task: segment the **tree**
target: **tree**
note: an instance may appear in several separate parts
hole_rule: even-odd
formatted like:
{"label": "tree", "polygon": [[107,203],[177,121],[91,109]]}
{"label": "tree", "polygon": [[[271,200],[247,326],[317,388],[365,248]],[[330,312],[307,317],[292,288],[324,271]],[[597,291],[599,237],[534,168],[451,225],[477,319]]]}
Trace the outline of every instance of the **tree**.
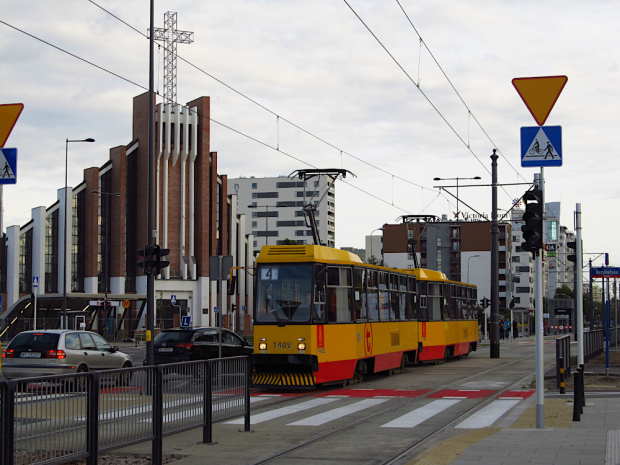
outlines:
{"label": "tree", "polygon": [[565,284],[560,287],[556,289],[555,293],[554,298],[559,299],[573,299],[574,295],[573,290],[567,285]]}

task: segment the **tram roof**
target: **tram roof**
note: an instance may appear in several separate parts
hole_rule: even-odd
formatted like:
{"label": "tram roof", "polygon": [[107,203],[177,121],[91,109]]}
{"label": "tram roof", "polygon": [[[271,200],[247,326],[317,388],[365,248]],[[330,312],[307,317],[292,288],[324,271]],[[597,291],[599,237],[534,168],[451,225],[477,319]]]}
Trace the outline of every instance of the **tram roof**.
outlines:
{"label": "tram roof", "polygon": [[345,264],[363,264],[362,260],[356,255],[350,252],[325,246],[309,245],[279,245],[277,246],[263,246],[257,259],[258,263],[281,262],[325,262]]}

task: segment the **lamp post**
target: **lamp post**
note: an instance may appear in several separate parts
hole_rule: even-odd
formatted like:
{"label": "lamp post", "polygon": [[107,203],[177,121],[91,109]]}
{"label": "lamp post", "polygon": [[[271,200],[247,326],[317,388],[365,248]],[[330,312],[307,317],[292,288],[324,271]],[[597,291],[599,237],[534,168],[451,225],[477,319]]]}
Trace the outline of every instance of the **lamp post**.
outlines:
{"label": "lamp post", "polygon": [[[90,193],[97,194],[103,198],[105,203],[103,206],[102,215],[101,215],[105,222],[104,241],[104,247],[102,253],[102,259],[104,286],[104,307],[106,314],[106,318],[108,318],[107,311],[108,313],[108,293],[109,271],[108,255],[109,233],[109,202],[108,200],[109,196],[121,197],[121,193],[106,192],[99,190],[94,190]],[[113,330],[114,341],[116,339],[116,314]],[[103,215],[105,211],[105,219]]]}
{"label": "lamp post", "polygon": [[252,209],[261,208],[265,208],[265,245],[268,245],[268,224],[269,212],[269,208],[278,208],[278,206],[262,205],[248,205],[247,207]]}
{"label": "lamp post", "polygon": [[[369,264],[368,260],[372,258],[374,256],[373,253],[373,233],[377,231],[383,231],[383,227],[381,227],[373,230],[370,234],[370,241],[369,239],[370,245],[370,256],[367,260],[367,261]],[[382,260],[380,261],[379,262],[380,265]]]}
{"label": "lamp post", "polygon": [[64,202],[64,208],[65,220],[63,230],[63,238],[64,242],[63,251],[63,286],[62,309],[62,314],[61,329],[67,329],[67,318],[66,314],[67,306],[67,231],[68,227],[72,227],[72,214],[69,213],[69,205],[67,192],[68,188],[68,183],[67,179],[68,175],[68,147],[69,143],[78,142],[96,142],[93,138],[82,139],[78,140],[71,140],[67,138],[66,141],[65,168],[65,179]]}
{"label": "lamp post", "polygon": [[456,206],[457,210],[456,215],[456,221],[459,221],[459,180],[480,180],[481,178],[480,176],[476,176],[474,177],[469,177],[465,178],[461,177],[451,178],[444,178],[436,177],[435,176],[434,181],[439,181],[456,180]]}
{"label": "lamp post", "polygon": [[467,277],[466,282],[469,283],[469,272],[470,260],[473,258],[480,257],[480,255],[478,254],[474,254],[476,255],[473,255],[468,258],[467,267]]}

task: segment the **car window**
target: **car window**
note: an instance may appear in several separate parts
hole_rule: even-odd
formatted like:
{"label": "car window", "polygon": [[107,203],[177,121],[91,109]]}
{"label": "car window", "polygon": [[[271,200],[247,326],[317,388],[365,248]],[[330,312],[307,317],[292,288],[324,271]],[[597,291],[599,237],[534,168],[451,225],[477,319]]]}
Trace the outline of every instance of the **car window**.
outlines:
{"label": "car window", "polygon": [[90,334],[88,333],[81,333],[79,334],[80,338],[82,347],[85,350],[97,350],[97,348]]}
{"label": "car window", "polygon": [[77,333],[69,333],[65,335],[65,349],[79,350],[81,347],[80,343],[79,334]]}
{"label": "car window", "polygon": [[111,350],[111,346],[110,345],[104,338],[97,334],[91,334],[95,342],[97,349],[101,351]]}
{"label": "car window", "polygon": [[198,341],[205,342],[217,342],[217,336],[215,332],[211,331],[204,331],[206,332],[199,333],[199,334],[196,340]]}
{"label": "car window", "polygon": [[12,341],[9,346],[13,350],[29,350],[45,352],[44,351],[57,349],[60,334],[50,333],[19,333]]}
{"label": "car window", "polygon": [[233,333],[228,332],[224,332],[223,335],[223,343],[238,345],[241,345],[241,340]]}
{"label": "car window", "polygon": [[155,336],[154,342],[159,344],[164,343],[168,343],[189,342],[192,338],[195,333],[192,331],[164,331]]}

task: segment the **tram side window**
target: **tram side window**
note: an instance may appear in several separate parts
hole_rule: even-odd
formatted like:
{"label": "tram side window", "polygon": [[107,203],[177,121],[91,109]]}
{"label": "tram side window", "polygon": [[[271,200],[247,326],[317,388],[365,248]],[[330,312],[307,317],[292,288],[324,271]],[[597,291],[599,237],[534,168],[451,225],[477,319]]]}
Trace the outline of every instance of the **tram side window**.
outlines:
{"label": "tram side window", "polygon": [[446,283],[442,285],[443,291],[443,299],[441,305],[442,316],[442,320],[450,320],[451,318],[449,305],[450,303],[450,285]]}
{"label": "tram side window", "polygon": [[419,281],[419,314],[418,316],[420,321],[428,321],[428,302],[427,293],[428,283],[425,281]]}
{"label": "tram side window", "polygon": [[379,299],[378,303],[379,307],[379,312],[381,321],[389,321],[390,305],[388,289],[388,273],[384,272],[379,272],[379,285],[378,283],[379,291]]}
{"label": "tram side window", "polygon": [[405,318],[408,320],[412,320],[417,318],[417,313],[416,290],[416,282],[414,278],[408,276],[407,281],[407,288],[406,301]]}
{"label": "tram side window", "polygon": [[353,273],[353,284],[354,298],[355,318],[356,321],[360,319],[366,320],[367,318],[366,294],[364,286],[366,275],[366,270],[362,268],[354,268]]}
{"label": "tram side window", "polygon": [[398,319],[403,321],[409,318],[407,315],[407,276],[399,276],[398,279],[399,301],[399,306],[400,314]]}
{"label": "tram side window", "polygon": [[429,321],[441,321],[442,317],[442,309],[443,291],[441,283],[432,283],[428,282],[428,296],[427,298],[428,312],[427,316]]}
{"label": "tram side window", "polygon": [[399,276],[395,274],[389,274],[390,303],[390,320],[400,320],[400,302],[398,288],[398,282]]}
{"label": "tram side window", "polygon": [[352,317],[353,303],[350,298],[352,283],[351,268],[345,267],[329,267],[327,270],[327,310],[329,322],[352,322]]}
{"label": "tram side window", "polygon": [[379,311],[378,288],[378,272],[374,270],[368,270],[367,275],[367,309],[368,319],[371,321],[379,321]]}
{"label": "tram side window", "polygon": [[449,288],[449,294],[448,309],[449,319],[453,320],[458,318],[458,312],[457,310],[460,290],[458,285],[454,284],[446,284],[444,288]]}

